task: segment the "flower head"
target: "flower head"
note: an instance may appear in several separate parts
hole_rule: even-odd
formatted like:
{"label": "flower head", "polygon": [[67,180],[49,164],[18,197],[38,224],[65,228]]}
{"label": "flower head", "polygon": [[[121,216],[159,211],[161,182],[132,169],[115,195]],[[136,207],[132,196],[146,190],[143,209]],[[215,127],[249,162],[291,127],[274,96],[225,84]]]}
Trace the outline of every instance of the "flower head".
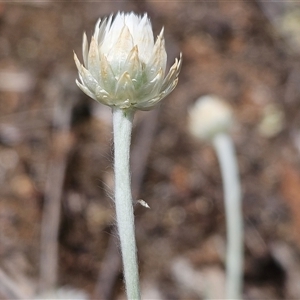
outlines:
{"label": "flower head", "polygon": [[214,138],[216,134],[229,131],[233,124],[233,113],[229,105],[217,96],[213,95],[207,95],[199,98],[189,112],[189,128],[191,133],[195,136],[200,139],[207,140]]}
{"label": "flower head", "polygon": [[130,13],[118,13],[115,17],[111,16],[103,20],[99,19],[95,27],[89,48],[86,33],[83,37],[83,56],[84,66],[80,62],[74,52],[74,58],[79,73],[80,81],[76,80],[77,84],[82,91],[95,100],[111,107],[115,106],[122,109],[126,109],[130,108],[144,110],[148,110],[154,107],[157,103],[171,92],[177,84],[182,61],[181,57],[176,59],[167,76],[165,76],[167,56],[165,48],[163,33],[163,28],[154,43],[153,33],[151,23],[146,13],[143,17]]}

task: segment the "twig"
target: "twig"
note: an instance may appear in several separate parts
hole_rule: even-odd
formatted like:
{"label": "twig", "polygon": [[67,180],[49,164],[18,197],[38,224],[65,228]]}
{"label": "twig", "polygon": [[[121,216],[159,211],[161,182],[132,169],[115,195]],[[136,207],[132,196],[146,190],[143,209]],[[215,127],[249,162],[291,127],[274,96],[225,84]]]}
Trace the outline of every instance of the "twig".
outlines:
{"label": "twig", "polygon": [[30,298],[29,295],[24,295],[24,292],[21,290],[20,289],[17,283],[15,282],[9,277],[0,269],[0,297],[1,295],[1,294],[8,299],[17,299],[15,300],[24,299],[28,299]]}
{"label": "twig", "polygon": [[72,137],[70,132],[70,128],[72,108],[75,102],[74,98],[69,96],[65,97],[58,92],[57,103],[55,107],[53,119],[57,132],[54,133],[53,141],[52,156],[50,163],[50,168],[46,183],[45,192],[45,196],[41,228],[41,243],[40,266],[40,274],[39,291],[41,292],[54,289],[57,283],[58,265],[58,237],[63,186],[65,175],[68,154],[72,144]]}

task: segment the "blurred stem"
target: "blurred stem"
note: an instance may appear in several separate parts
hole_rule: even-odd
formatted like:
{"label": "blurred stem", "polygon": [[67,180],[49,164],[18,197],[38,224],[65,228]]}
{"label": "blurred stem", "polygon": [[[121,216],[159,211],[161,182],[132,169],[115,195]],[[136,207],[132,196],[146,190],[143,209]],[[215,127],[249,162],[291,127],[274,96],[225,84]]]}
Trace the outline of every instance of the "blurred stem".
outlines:
{"label": "blurred stem", "polygon": [[234,146],[231,138],[228,134],[220,133],[214,137],[213,142],[220,164],[223,181],[223,185],[225,197],[226,226],[227,228],[227,243],[226,266],[226,295],[227,299],[242,299],[243,271],[243,224],[241,198],[241,189],[238,168]]}
{"label": "blurred stem", "polygon": [[114,160],[115,182],[115,200],[117,224],[120,240],[125,282],[126,288],[127,298],[131,300],[140,299],[138,266],[137,261],[137,253],[135,237],[134,217],[130,181],[130,169],[129,165],[130,155],[130,148],[132,127],[134,112],[133,110],[124,110],[117,108],[113,108],[113,122],[114,144]]}
{"label": "blurred stem", "polygon": [[67,159],[74,142],[70,127],[72,111],[75,101],[72,93],[65,97],[62,93],[62,89],[58,84],[57,91],[58,96],[54,101],[53,122],[54,128],[58,128],[53,133],[50,154],[49,169],[46,180],[44,202],[42,214],[41,230],[40,268],[40,276],[38,289],[40,293],[55,289],[57,285],[59,261],[58,256],[59,248],[58,243],[61,209],[61,202],[67,164]]}

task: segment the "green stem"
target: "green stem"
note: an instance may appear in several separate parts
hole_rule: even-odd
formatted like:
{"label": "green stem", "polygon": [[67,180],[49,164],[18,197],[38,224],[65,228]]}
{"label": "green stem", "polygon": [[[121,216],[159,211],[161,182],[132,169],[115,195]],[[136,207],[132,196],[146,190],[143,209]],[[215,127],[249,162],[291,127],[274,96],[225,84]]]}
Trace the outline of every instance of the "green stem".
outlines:
{"label": "green stem", "polygon": [[242,214],[241,193],[241,189],[238,171],[238,166],[234,146],[231,138],[228,134],[220,133],[214,137],[213,142],[220,164],[223,181],[223,185],[225,197],[226,226],[227,228],[227,243],[226,266],[226,295],[227,299],[242,299],[243,271],[243,223]]}
{"label": "green stem", "polygon": [[129,165],[131,136],[134,111],[130,110],[124,110],[117,108],[113,108],[113,122],[114,144],[114,159],[115,181],[115,200],[117,224],[120,240],[122,257],[123,261],[124,276],[126,288],[127,298],[131,300],[140,300],[138,265],[137,262],[137,253],[135,237],[134,216],[130,182],[130,169]]}

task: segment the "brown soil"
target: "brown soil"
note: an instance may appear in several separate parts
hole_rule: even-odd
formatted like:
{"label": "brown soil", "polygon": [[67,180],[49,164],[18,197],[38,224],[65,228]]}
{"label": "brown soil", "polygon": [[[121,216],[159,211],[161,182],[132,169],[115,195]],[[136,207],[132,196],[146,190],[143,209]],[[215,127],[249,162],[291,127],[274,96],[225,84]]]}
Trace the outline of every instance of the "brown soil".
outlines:
{"label": "brown soil", "polygon": [[[112,158],[111,113],[108,109],[90,99],[77,88],[74,81],[77,76],[72,50],[81,56],[81,44],[83,30],[90,36],[97,18],[119,11],[149,12],[156,35],[164,25],[169,65],[182,51],[183,65],[178,86],[162,103],[156,112],[137,113],[132,145],[135,155],[132,159],[133,166],[134,196],[147,202],[152,209],[136,206],[136,231],[142,288],[145,295],[162,299],[204,299],[207,291],[203,288],[204,282],[213,286],[209,295],[222,295],[224,276],[224,254],[226,239],[222,185],[218,163],[212,147],[191,137],[187,128],[187,110],[197,98],[206,94],[216,94],[229,102],[235,113],[236,125],[232,133],[237,151],[243,190],[243,204],[245,231],[245,299],[300,299],[299,279],[300,275],[300,154],[299,150],[300,98],[299,48],[281,33],[275,19],[284,16],[294,3],[287,4],[274,14],[278,4],[255,1],[110,1],[88,2],[50,0],[41,2],[0,3],[0,78],[0,175],[0,269],[21,288],[32,294],[39,280],[40,256],[40,233],[43,205],[46,199],[62,188],[59,236],[59,265],[58,286],[71,286],[85,291],[94,298],[122,299],[123,289],[118,250],[115,246],[114,213],[111,191],[113,177]],[[269,106],[275,107],[284,117],[284,121],[274,133],[268,134],[259,129]],[[186,282],[189,275],[199,280],[199,286],[193,288]],[[145,165],[141,157],[149,148],[150,152]],[[56,184],[47,189],[47,183],[61,177]],[[12,72],[11,78],[4,72]],[[110,282],[103,283],[104,277]]]}

